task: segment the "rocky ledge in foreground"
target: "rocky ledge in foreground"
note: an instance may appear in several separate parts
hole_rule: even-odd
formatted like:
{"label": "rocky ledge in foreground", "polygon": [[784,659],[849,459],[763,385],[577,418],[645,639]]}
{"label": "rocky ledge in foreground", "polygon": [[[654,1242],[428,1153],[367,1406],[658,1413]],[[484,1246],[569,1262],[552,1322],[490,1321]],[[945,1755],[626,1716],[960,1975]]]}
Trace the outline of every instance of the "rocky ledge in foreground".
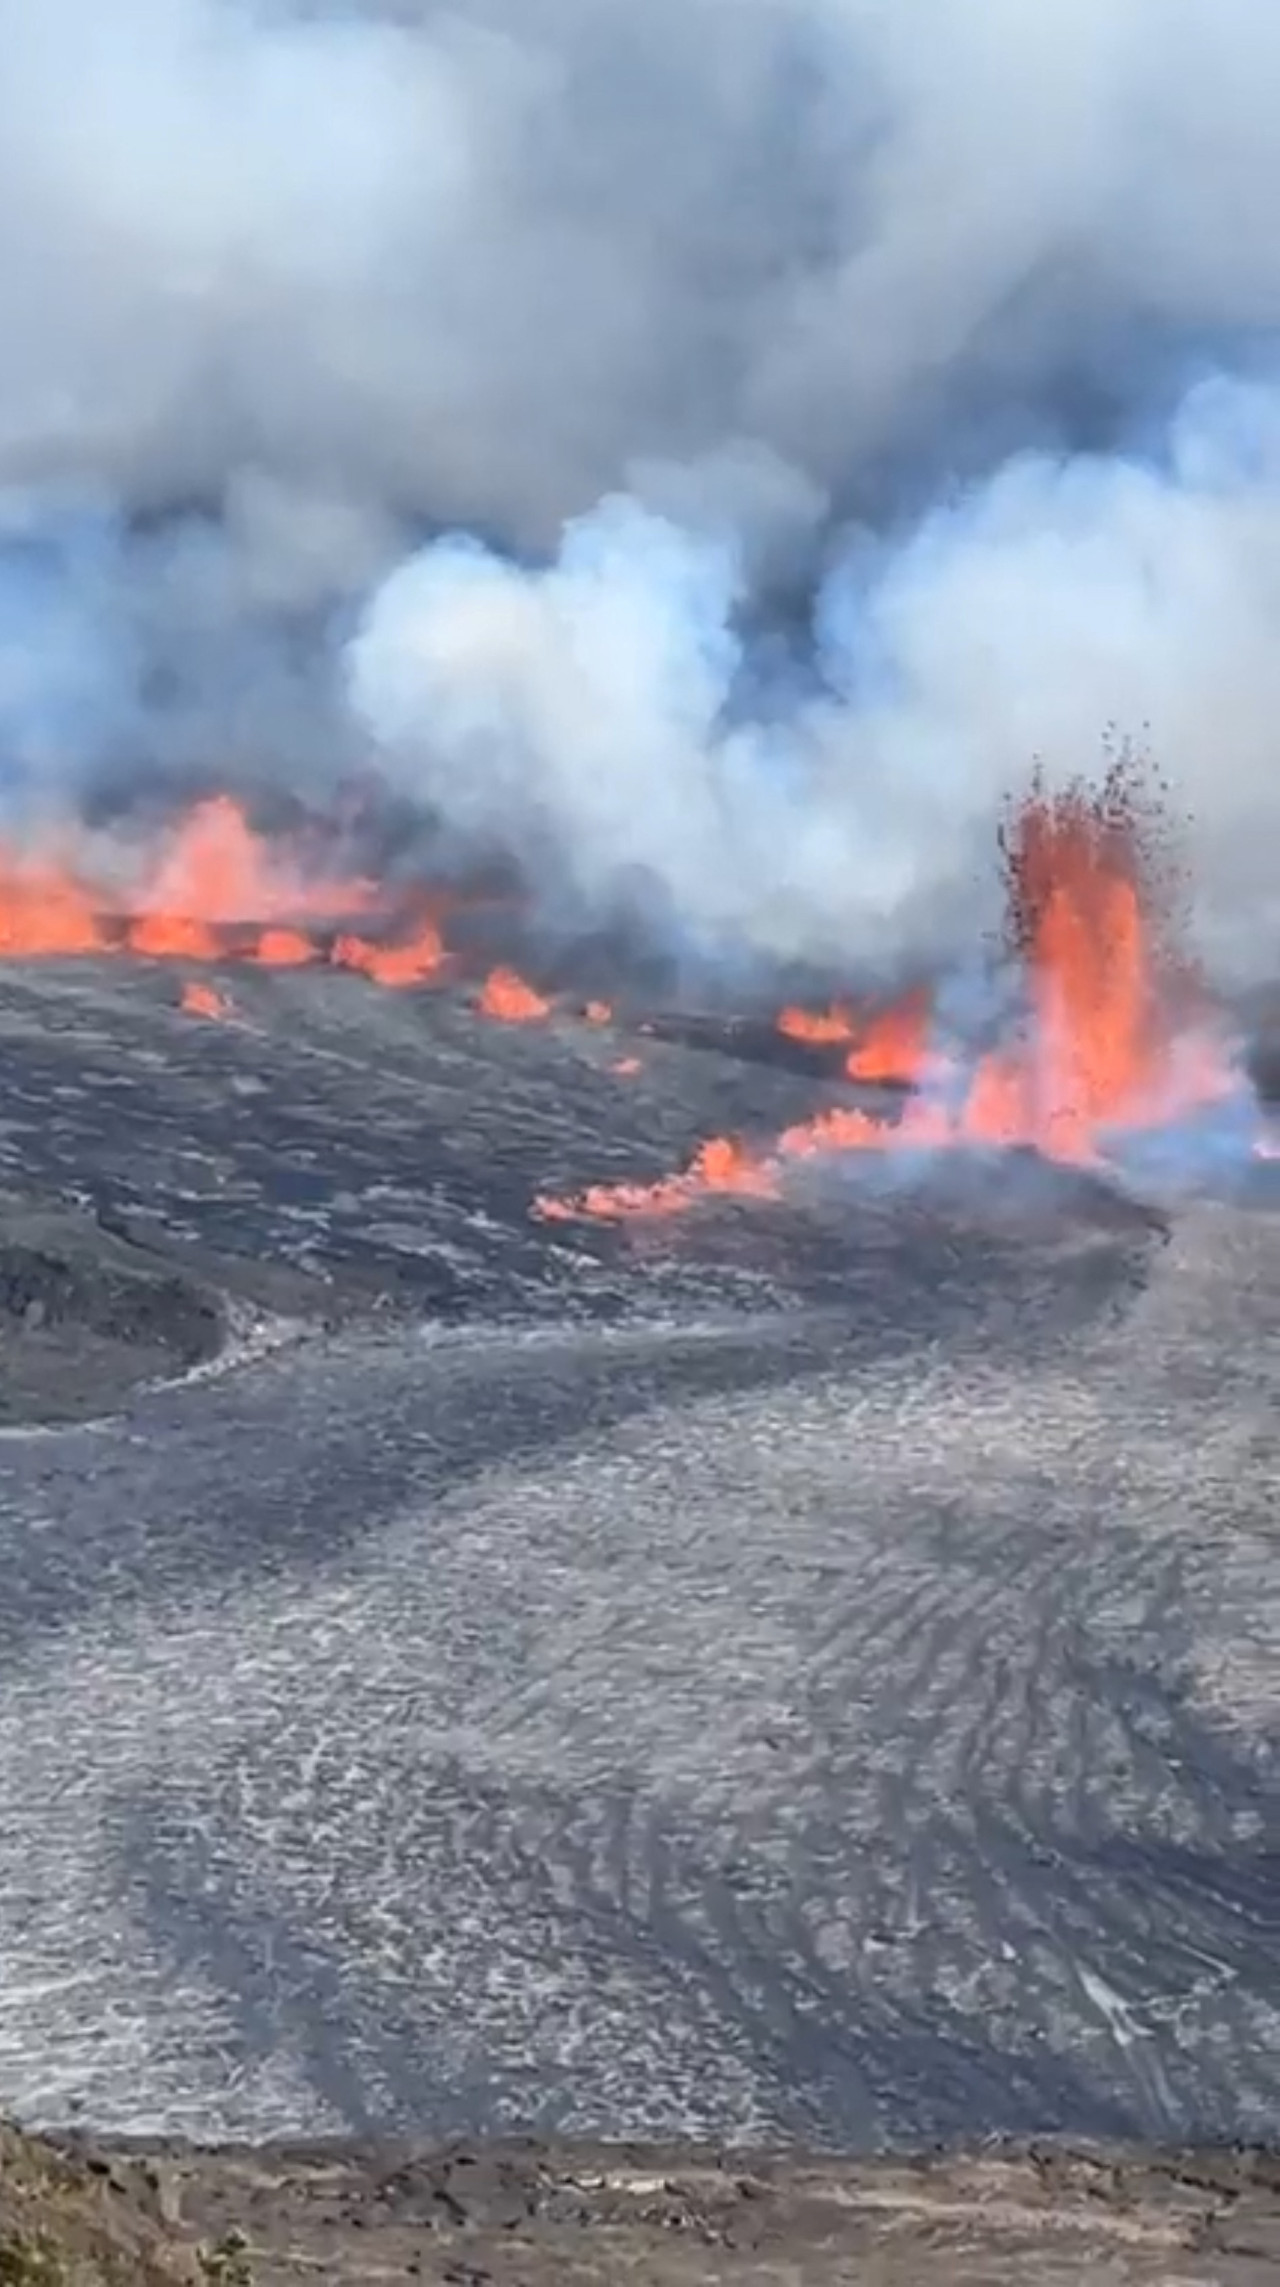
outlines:
{"label": "rocky ledge in foreground", "polygon": [[1280,2274],[1280,2153],[1254,2149],[1157,2151],[1048,2144],[876,2159],[660,2146],[564,2145],[532,2140],[426,2149],[390,2144],[217,2149],[44,2140],[0,2127],[0,2281],[11,2287],[286,2287],[286,2283],[414,2280],[458,2287],[680,2287],[707,2280],[749,2287],[841,2287],[855,2279],[905,2287],[1049,2287],[1059,2282],[1160,2283],[1169,2287],[1262,2287]]}
{"label": "rocky ledge in foreground", "polygon": [[59,1425],[103,1414],[125,1404],[150,1383],[180,1377],[215,1360],[232,1344],[268,1346],[313,1326],[332,1326],[363,1311],[385,1309],[388,1298],[376,1280],[324,1281],[278,1264],[237,1257],[135,1225],[109,1211],[0,1186],[0,1429]]}

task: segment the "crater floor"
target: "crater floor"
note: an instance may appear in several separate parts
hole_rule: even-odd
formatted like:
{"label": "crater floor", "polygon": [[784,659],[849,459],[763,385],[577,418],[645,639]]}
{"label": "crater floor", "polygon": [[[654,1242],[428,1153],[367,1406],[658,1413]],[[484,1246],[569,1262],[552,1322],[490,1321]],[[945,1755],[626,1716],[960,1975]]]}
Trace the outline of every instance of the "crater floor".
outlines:
{"label": "crater floor", "polygon": [[[535,1192],[666,1170],[709,1130],[768,1130],[815,1104],[814,1077],[673,1039],[627,1039],[566,1019],[528,1029],[482,1021],[447,993],[385,993],[338,974],[237,973],[234,1022],[182,1015],[170,972],[121,960],[0,972],[5,1101],[0,1133],[0,1347],[9,1422],[0,1444],[0,2089],[26,2120],[207,2137],[384,2132],[783,2137],[850,2148],[995,2131],[1171,2139],[1274,2135],[1280,2103],[1276,1853],[1280,1603],[1280,1224],[1271,1190],[1159,1203],[1017,1165],[895,1186],[882,1168],[830,1172],[785,1205],[712,1204],[681,1222],[622,1231],[532,1221]],[[230,1338],[212,1358],[211,1296]]]}

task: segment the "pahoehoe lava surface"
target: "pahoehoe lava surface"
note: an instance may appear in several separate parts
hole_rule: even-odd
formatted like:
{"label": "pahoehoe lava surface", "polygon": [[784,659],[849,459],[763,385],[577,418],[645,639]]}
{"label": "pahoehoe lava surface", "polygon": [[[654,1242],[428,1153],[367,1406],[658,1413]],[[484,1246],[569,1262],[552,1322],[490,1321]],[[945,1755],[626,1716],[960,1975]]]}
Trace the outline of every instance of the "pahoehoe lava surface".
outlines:
{"label": "pahoehoe lava surface", "polygon": [[[113,1249],[103,1286],[59,1274],[40,1308],[15,1272],[1,1345],[8,1379],[46,1419],[0,1440],[0,2087],[26,2118],[209,2137],[356,2132],[737,2133],[852,2146],[990,2130],[1166,2137],[1274,2134],[1280,2085],[1276,1828],[1278,1221],[1264,1193],[1147,1211],[1103,1187],[1026,1172],[896,1194],[864,1170],[778,1208],[712,1207],[674,1228],[624,1233],[530,1222],[534,1191],[664,1169],[708,1130],[772,1126],[814,1103],[813,1077],[653,1039],[630,1079],[598,1027],[486,1025],[446,993],[391,995],[338,975],[236,975],[237,1022],[203,1025],[176,1012],[171,974],[121,962],[7,971],[0,980],[6,1095],[0,1162],[11,1261]],[[77,1303],[138,1275],[168,1297],[125,1395],[116,1317],[78,1330]],[[240,1349],[211,1371],[201,1312],[215,1291]],[[22,1363],[30,1343],[59,1343],[57,1380]]]}

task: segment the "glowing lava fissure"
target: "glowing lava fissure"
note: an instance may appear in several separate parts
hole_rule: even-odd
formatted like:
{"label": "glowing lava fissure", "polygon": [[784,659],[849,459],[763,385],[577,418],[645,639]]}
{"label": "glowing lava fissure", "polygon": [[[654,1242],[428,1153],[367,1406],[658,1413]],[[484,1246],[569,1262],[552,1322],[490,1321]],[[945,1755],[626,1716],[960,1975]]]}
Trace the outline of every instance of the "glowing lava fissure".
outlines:
{"label": "glowing lava fissure", "polygon": [[185,1013],[213,1020],[219,1020],[232,1014],[232,1005],[226,996],[210,985],[197,980],[191,980],[183,985],[179,1005]]}
{"label": "glowing lava fissure", "polygon": [[837,1104],[785,1130],[764,1148],[720,1137],[702,1144],[687,1169],[649,1184],[594,1185],[572,1199],[539,1198],[534,1211],[544,1218],[663,1216],[681,1212],[711,1193],[753,1198],[777,1196],[788,1164],[836,1151],[937,1150],[958,1145],[1033,1149],[1046,1158],[1074,1165],[1098,1164],[1116,1133],[1160,1127],[1234,1094],[1240,1085],[1235,1059],[1180,948],[1175,875],[1162,856],[1159,806],[1139,765],[1123,756],[1110,765],[1099,787],[1079,782],[1054,792],[1037,775],[1022,801],[1009,805],[999,842],[1005,904],[1005,959],[1017,979],[1016,1012],[998,1046],[970,1061],[942,1054],[936,1040],[936,1010],[919,992],[866,1022],[841,1003],[815,1017],[784,1010],[779,1027],[796,1038],[850,1044],[845,1074],[861,1083],[906,1079],[914,1088],[895,1120]]}
{"label": "glowing lava fissure", "polygon": [[500,967],[490,972],[479,992],[476,1005],[483,1014],[508,1023],[537,1022],[548,1016],[552,1005],[546,997],[538,993],[510,968]]}
{"label": "glowing lava fissure", "polygon": [[[1054,1160],[1095,1163],[1116,1131],[1159,1127],[1235,1092],[1238,1067],[1180,948],[1175,875],[1160,863],[1159,812],[1134,766],[1118,762],[1095,789],[1081,784],[1053,793],[1037,780],[1006,816],[1000,842],[1006,913],[1005,961],[1018,981],[1017,1014],[994,1049],[973,1059],[940,1039],[937,1007],[921,988],[878,1010],[838,1001],[819,1014],[788,1008],[776,1019],[779,1032],[833,1052],[851,1083],[906,1089],[895,1118],[874,1117],[861,1105],[836,1104],[785,1130],[765,1147],[722,1136],[703,1143],[687,1169],[649,1184],[594,1185],[575,1199],[540,1198],[534,1210],[548,1219],[676,1214],[712,1193],[761,1199],[778,1194],[788,1165],[834,1151],[934,1150],[957,1143],[1031,1148]],[[444,923],[458,896],[443,890],[405,893],[315,860],[314,850],[287,834],[260,834],[231,795],[213,795],[140,844],[69,831],[32,851],[0,844],[0,958],[23,959],[125,953],[186,964],[240,963],[282,969],[318,965],[350,971],[381,987],[402,988],[457,979],[464,962],[446,943]],[[477,982],[470,1003],[483,1016],[518,1027],[546,1022],[559,1004],[503,964]],[[211,988],[181,993],[189,1014],[226,1015],[230,1005]],[[610,1003],[577,1003],[578,1020],[598,1028],[614,1022]],[[636,1073],[634,1058],[610,1066],[619,1075]]]}
{"label": "glowing lava fissure", "polygon": [[[0,958],[36,959],[129,953],[156,960],[203,964],[241,961],[277,969],[323,964],[355,972],[390,989],[446,980],[454,970],[443,932],[444,894],[408,902],[361,875],[317,875],[287,838],[259,833],[234,798],[221,793],[201,801],[137,850],[113,843],[110,866],[102,867],[100,847],[83,835],[67,836],[34,853],[0,842]],[[527,1023],[550,1014],[552,1004],[508,967],[495,970],[480,988],[476,1006],[501,1020]],[[608,1018],[603,1004],[597,1004],[597,1022]]]}

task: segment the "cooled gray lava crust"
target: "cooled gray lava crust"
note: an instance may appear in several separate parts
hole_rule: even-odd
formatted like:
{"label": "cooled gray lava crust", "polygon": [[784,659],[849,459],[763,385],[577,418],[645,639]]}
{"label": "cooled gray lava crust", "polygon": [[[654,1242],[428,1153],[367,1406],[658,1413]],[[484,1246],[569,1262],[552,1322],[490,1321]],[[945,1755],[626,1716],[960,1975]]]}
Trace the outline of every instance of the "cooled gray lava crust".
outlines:
{"label": "cooled gray lava crust", "polygon": [[996,2129],[1168,2138],[1275,2134],[1280,2117],[1280,1901],[1276,1862],[1280,1224],[1264,1194],[1162,1210],[1028,1169],[897,1194],[862,1174],[775,1209],[724,1206],[638,1236],[530,1221],[535,1190],[668,1169],[709,1129],[771,1127],[817,1100],[805,1075],[563,1022],[526,1032],[482,1023],[446,994],[389,994],[344,976],[239,974],[234,1025],[179,1015],[173,974],[117,962],[2,974],[4,1244],[76,1215],[167,1283],[184,1336],[150,1311],[149,1374],[204,1356],[199,1298],[228,1292],[250,1337],[238,1364],[124,1392],[115,1319],[79,1331],[10,1281],[5,1383],[63,1420],[0,1438],[0,2089],[28,2119],[211,2137],[405,2130],[780,2135],[854,2146]]}

